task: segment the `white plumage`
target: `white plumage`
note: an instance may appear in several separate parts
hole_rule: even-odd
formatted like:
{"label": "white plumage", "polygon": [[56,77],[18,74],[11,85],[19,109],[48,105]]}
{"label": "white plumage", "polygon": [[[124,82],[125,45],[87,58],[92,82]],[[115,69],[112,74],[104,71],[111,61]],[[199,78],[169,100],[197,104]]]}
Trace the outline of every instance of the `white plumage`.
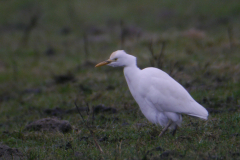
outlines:
{"label": "white plumage", "polygon": [[140,70],[137,66],[137,62],[135,57],[126,53],[122,50],[119,50],[112,53],[109,59],[96,65],[98,67],[104,65],[108,65],[114,67],[124,67],[124,74],[129,88],[132,95],[138,104],[142,112],[147,119],[151,122],[165,127],[160,136],[169,128],[174,129],[174,134],[178,126],[181,126],[182,118],[181,114],[185,114],[207,120],[208,114],[207,110],[193,99],[187,91],[176,81],[163,71],[159,69],[151,67]]}

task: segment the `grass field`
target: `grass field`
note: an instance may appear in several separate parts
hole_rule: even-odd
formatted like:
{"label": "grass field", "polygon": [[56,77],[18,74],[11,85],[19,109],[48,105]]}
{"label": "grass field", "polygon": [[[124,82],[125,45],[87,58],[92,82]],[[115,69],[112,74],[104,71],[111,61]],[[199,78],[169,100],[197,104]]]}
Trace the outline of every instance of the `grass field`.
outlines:
{"label": "grass field", "polygon": [[[0,6],[0,143],[19,149],[27,159],[240,159],[240,29],[240,2],[233,0],[221,0],[217,1],[199,0],[195,1],[183,0],[162,1],[154,0],[147,1],[139,0],[113,2],[109,0],[97,1],[93,0],[75,1],[77,0],[63,1],[45,0],[41,1],[27,0],[16,1],[12,0],[1,0]],[[138,67],[143,68],[150,66],[158,66],[184,86],[197,101],[209,110],[209,119],[205,121],[187,116],[183,116],[183,124],[174,137],[169,132],[159,139],[158,135],[162,128],[148,122],[141,112],[129,91],[121,68],[102,67],[94,68],[95,64],[108,58],[111,53],[119,49],[123,49],[128,53],[138,57]],[[48,117],[56,117],[60,119],[69,121],[73,128],[72,132],[65,133],[25,131],[25,126],[31,122]],[[94,132],[94,139],[78,112],[64,112],[75,108],[74,101],[81,108],[89,106],[89,112],[85,111],[81,112],[88,126]],[[97,111],[93,108],[102,104],[107,107],[111,107],[116,112],[108,111]],[[160,64],[156,64],[156,56],[162,53]],[[102,154],[96,146],[94,140],[95,139],[102,149]],[[52,109],[54,112],[45,112]],[[57,107],[60,111],[55,113]],[[150,53],[153,49],[154,56]]]}

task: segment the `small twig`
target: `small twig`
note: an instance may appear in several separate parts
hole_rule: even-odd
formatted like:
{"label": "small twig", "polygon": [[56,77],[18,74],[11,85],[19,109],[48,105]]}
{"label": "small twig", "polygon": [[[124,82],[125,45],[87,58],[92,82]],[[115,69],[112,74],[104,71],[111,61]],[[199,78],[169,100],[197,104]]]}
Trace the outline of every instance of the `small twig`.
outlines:
{"label": "small twig", "polygon": [[157,59],[157,66],[158,68],[162,68],[163,66],[163,60],[162,60],[164,55],[164,51],[166,42],[164,41],[163,41],[161,46],[161,50],[159,55]]}
{"label": "small twig", "polygon": [[232,50],[233,46],[233,29],[230,25],[227,30],[228,34],[229,42],[230,50]]}
{"label": "small twig", "polygon": [[24,34],[22,40],[22,44],[25,46],[27,43],[29,39],[31,31],[35,28],[37,24],[39,19],[39,15],[37,14],[36,14],[32,16],[29,23],[26,28],[25,27]]}
{"label": "small twig", "polygon": [[163,66],[164,50],[165,50],[166,42],[167,41],[163,41],[161,44],[161,48],[160,52],[158,56],[155,56],[153,46],[153,41],[151,40],[148,45],[148,49],[150,52],[152,57],[150,58],[150,62],[153,67],[157,67],[161,69]]}
{"label": "small twig", "polygon": [[171,76],[172,76],[175,64],[177,63],[173,62],[171,63],[170,61],[169,74]]}
{"label": "small twig", "polygon": [[74,102],[75,106],[77,109],[77,110],[81,117],[86,127],[89,129],[90,133],[93,131],[88,127],[88,126],[85,121],[76,103],[77,102]]}
{"label": "small twig", "polygon": [[150,62],[151,66],[153,66],[154,68],[155,64],[154,61],[155,63],[155,59],[153,47],[153,41],[151,40],[148,45],[148,48],[152,56],[152,60],[150,57]]}
{"label": "small twig", "polygon": [[12,57],[12,61],[13,73],[13,78],[16,84],[18,81],[18,67],[17,62],[14,57],[13,59]]}
{"label": "small twig", "polygon": [[124,47],[125,35],[124,31],[125,33],[124,28],[124,24],[123,20],[120,20],[120,27],[121,31],[120,36],[120,48],[123,49]]}
{"label": "small twig", "polygon": [[81,21],[77,13],[74,4],[75,6],[75,4],[74,0],[69,0],[71,1],[64,1],[67,3],[65,3],[67,7],[68,16],[71,22],[73,27],[77,27],[81,25]]}
{"label": "small twig", "polygon": [[148,48],[153,58],[154,58],[153,44],[153,43],[152,39],[149,43]]}
{"label": "small twig", "polygon": [[86,103],[87,108],[86,113],[87,111],[87,115],[89,115],[90,109],[89,110],[89,105],[90,104]]}
{"label": "small twig", "polygon": [[119,146],[118,150],[119,148],[119,153],[121,157],[121,155],[122,143],[122,141],[121,139]]}
{"label": "small twig", "polygon": [[92,106],[92,125],[94,125],[94,118],[95,120],[94,113],[94,108]]}
{"label": "small twig", "polygon": [[84,47],[85,57],[85,61],[87,61],[89,57],[89,45],[87,33],[85,32],[83,36]]}
{"label": "small twig", "polygon": [[89,113],[90,111],[88,103],[85,102],[85,103],[87,107],[86,112],[88,116],[87,119],[87,123],[89,126],[89,122],[90,114]]}
{"label": "small twig", "polygon": [[92,136],[95,143],[95,144],[101,153],[104,153],[102,149],[98,143],[94,134],[94,133],[87,124],[84,119],[76,103],[76,101],[74,102],[76,109],[77,107],[77,110],[82,119],[83,122],[86,127],[90,132],[91,136]]}

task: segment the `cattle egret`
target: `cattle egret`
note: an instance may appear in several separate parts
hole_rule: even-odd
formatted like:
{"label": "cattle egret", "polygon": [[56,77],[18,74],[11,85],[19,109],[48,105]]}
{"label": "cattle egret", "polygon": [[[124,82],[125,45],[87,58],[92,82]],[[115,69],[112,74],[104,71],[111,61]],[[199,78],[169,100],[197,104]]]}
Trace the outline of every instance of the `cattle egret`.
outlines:
{"label": "cattle egret", "polygon": [[150,122],[161,125],[164,129],[162,131],[158,136],[162,136],[168,128],[173,130],[173,134],[175,134],[177,127],[181,125],[182,119],[181,114],[185,114],[207,120],[208,114],[207,110],[193,99],[187,91],[176,81],[165,72],[157,68],[149,67],[141,70],[137,66],[137,62],[136,57],[128,54],[124,50],[119,50],[112,53],[109,59],[100,63],[98,63],[95,67],[106,65],[114,67],[124,67],[124,75],[128,85],[130,91],[135,100],[138,104],[141,110],[144,115]]}

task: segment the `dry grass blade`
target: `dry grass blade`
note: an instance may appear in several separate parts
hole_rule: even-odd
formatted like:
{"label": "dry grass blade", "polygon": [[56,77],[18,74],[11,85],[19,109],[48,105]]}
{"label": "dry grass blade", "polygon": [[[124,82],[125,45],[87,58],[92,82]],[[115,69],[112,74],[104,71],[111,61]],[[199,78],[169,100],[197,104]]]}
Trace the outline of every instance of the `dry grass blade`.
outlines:
{"label": "dry grass blade", "polygon": [[93,138],[94,142],[98,149],[101,153],[104,153],[101,147],[98,143],[94,134],[94,132],[93,132],[85,121],[79,109],[78,108],[77,103],[76,105],[76,101],[74,102],[76,109],[77,107],[77,110],[82,119],[83,122],[86,127],[90,132],[90,133]]}

